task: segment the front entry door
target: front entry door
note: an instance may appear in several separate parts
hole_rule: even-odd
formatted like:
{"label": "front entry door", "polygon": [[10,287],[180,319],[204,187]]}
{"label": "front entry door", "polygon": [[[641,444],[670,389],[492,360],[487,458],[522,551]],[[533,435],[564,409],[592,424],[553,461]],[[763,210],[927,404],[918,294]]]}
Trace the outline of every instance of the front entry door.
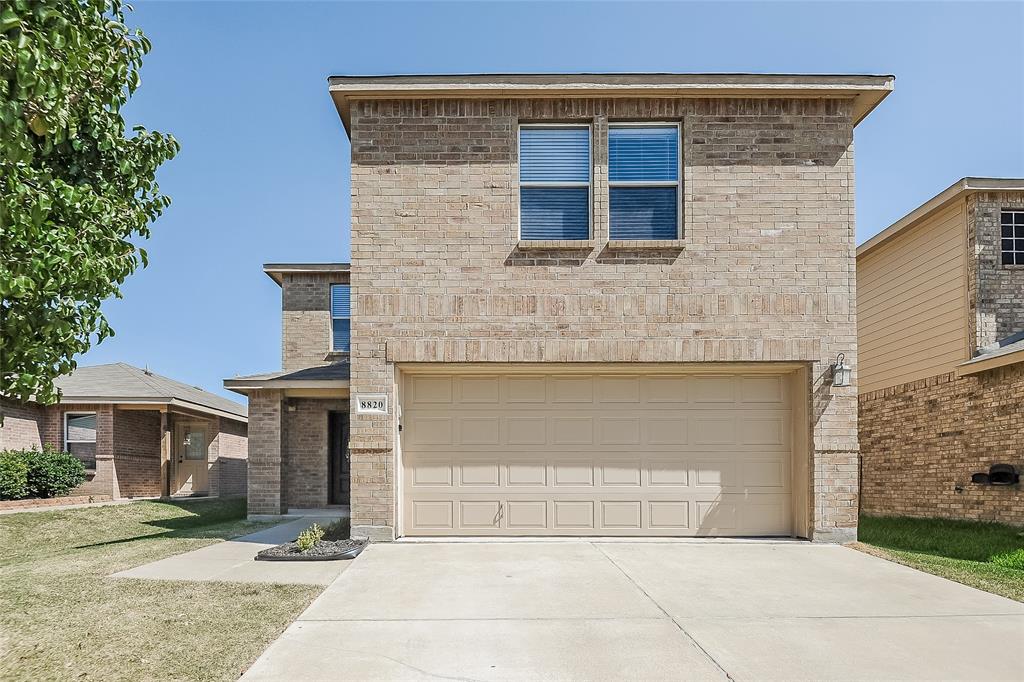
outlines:
{"label": "front entry door", "polygon": [[330,483],[329,494],[329,504],[346,505],[350,504],[350,460],[348,447],[349,437],[349,414],[345,412],[329,412],[328,435],[329,479]]}
{"label": "front entry door", "polygon": [[206,424],[195,422],[178,423],[175,428],[175,444],[176,448],[175,459],[175,494],[203,494],[208,492],[208,451],[207,428]]}

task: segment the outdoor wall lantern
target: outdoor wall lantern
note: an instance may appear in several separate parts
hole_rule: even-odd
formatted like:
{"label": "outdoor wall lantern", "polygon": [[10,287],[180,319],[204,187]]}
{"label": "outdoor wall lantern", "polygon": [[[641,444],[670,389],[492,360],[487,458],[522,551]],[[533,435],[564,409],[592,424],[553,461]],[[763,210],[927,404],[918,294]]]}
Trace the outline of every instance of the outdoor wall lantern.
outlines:
{"label": "outdoor wall lantern", "polygon": [[851,367],[845,364],[845,354],[840,352],[831,368],[832,372],[832,385],[838,387],[844,387],[850,385],[852,371]]}

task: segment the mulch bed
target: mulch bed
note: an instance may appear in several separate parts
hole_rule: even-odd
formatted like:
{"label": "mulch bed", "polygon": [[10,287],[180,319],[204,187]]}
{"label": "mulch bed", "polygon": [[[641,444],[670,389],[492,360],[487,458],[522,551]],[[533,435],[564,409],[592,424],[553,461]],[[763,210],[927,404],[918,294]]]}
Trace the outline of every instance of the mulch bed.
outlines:
{"label": "mulch bed", "polygon": [[294,541],[263,550],[256,555],[255,560],[274,561],[320,561],[350,559],[355,558],[367,545],[368,541],[364,539],[344,539],[340,540],[321,540],[308,550],[302,552]]}

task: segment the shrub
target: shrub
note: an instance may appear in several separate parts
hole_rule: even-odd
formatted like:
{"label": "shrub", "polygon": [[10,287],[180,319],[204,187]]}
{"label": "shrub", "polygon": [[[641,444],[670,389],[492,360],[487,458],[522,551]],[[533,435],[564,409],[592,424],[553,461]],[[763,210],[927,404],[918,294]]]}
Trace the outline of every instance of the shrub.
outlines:
{"label": "shrub", "polygon": [[24,457],[19,452],[4,451],[0,453],[0,500],[14,500],[23,498],[28,496],[28,465]]}
{"label": "shrub", "polygon": [[1013,551],[993,556],[990,559],[991,563],[1007,568],[1024,571],[1024,548]]}
{"label": "shrub", "polygon": [[310,549],[323,538],[325,532],[318,524],[314,524],[300,533],[296,540],[296,544],[301,551],[306,551]]}
{"label": "shrub", "polygon": [[16,451],[12,453],[23,459],[27,466],[27,492],[29,497],[46,498],[67,495],[69,491],[84,482],[86,476],[84,464],[72,455],[47,445],[42,451],[34,450]]}

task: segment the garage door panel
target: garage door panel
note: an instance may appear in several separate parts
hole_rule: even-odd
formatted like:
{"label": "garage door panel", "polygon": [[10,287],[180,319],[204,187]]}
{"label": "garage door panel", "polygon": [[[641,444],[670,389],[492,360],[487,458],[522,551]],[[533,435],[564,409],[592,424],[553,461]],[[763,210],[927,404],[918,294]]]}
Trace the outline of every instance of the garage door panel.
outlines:
{"label": "garage door panel", "polygon": [[786,380],[778,376],[582,375],[453,375],[422,383],[408,377],[403,394],[403,532],[412,535],[784,535],[790,533],[791,411]]}

